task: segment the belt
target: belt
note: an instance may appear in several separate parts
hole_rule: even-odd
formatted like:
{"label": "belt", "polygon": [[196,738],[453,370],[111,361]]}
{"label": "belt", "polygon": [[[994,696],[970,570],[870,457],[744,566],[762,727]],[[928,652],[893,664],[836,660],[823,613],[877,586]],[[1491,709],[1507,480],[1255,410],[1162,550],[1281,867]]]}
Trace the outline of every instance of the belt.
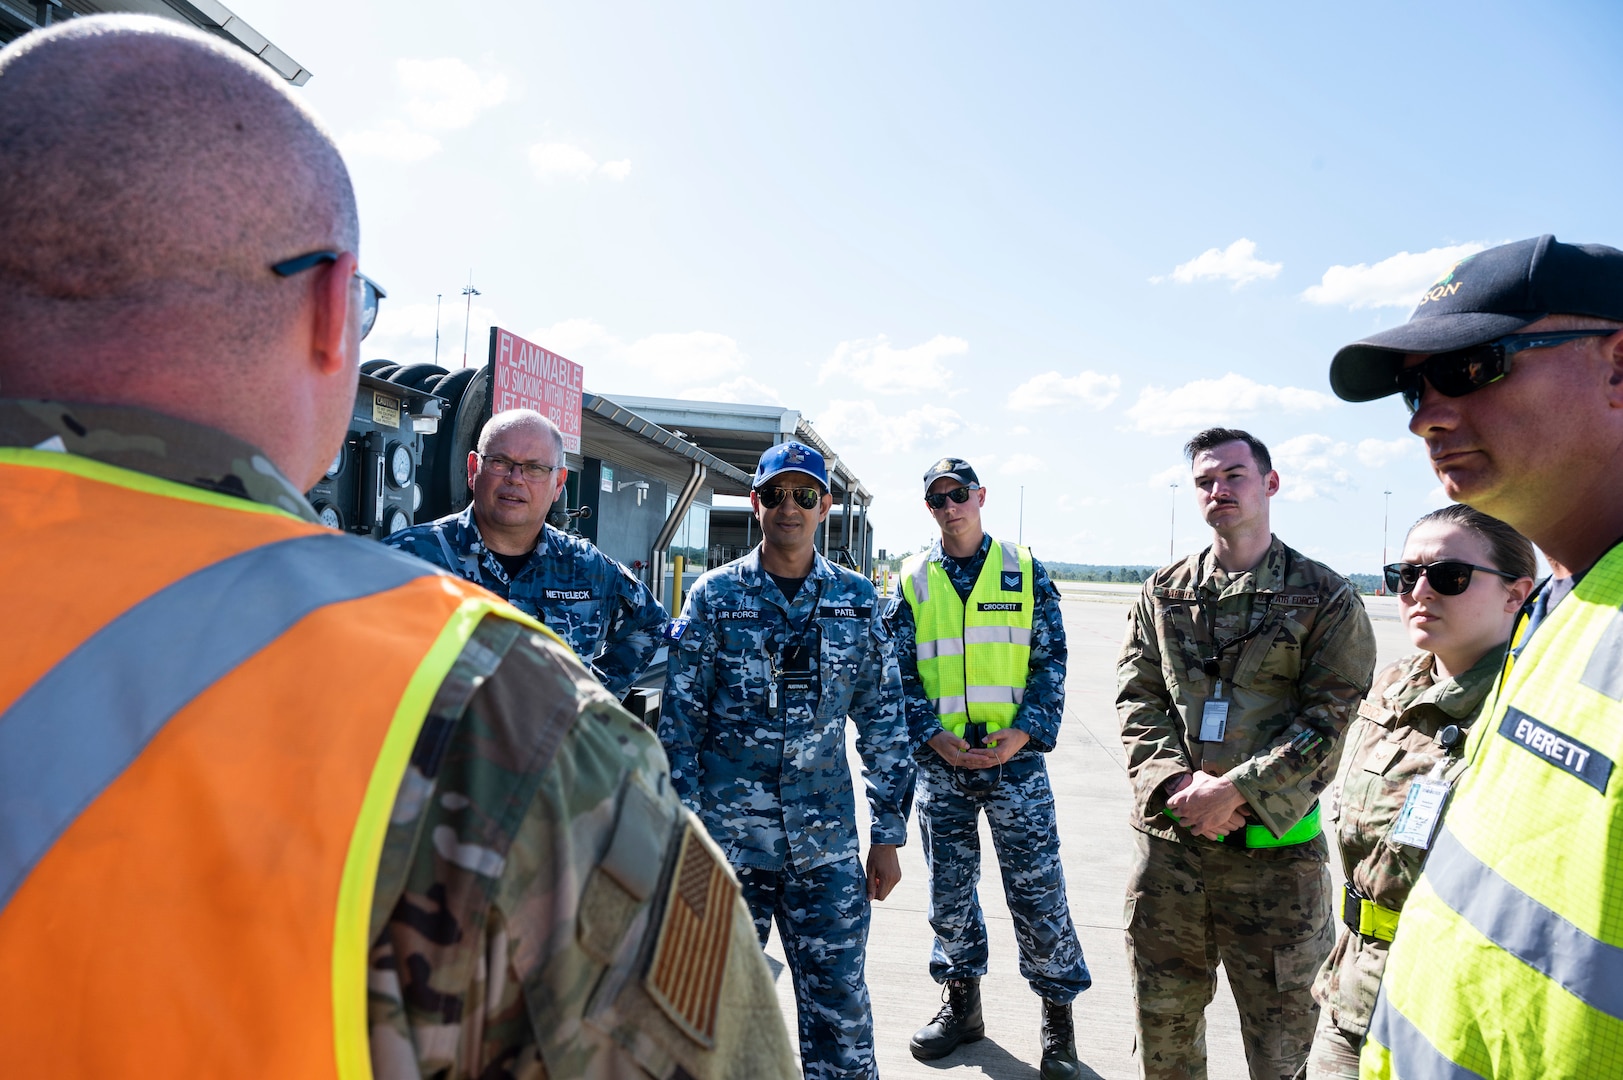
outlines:
{"label": "belt", "polygon": [[1389,942],[1394,938],[1400,915],[1398,911],[1381,906],[1361,894],[1350,885],[1345,885],[1343,891],[1342,920],[1352,933]]}
{"label": "belt", "polygon": [[[1248,824],[1242,829],[1227,834],[1219,840],[1223,845],[1248,849],[1276,848],[1292,846],[1308,842],[1321,834],[1320,807],[1316,801],[1309,812],[1283,836],[1276,838],[1265,826]],[[1163,813],[1174,820],[1178,820],[1170,809],[1164,809]]]}

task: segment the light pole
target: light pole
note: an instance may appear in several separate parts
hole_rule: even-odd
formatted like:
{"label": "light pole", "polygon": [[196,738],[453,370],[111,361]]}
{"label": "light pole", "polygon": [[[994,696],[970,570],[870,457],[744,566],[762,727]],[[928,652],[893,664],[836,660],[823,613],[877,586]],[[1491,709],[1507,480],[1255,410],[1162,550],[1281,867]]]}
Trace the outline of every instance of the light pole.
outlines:
{"label": "light pole", "polygon": [[1023,545],[1023,496],[1024,486],[1020,485],[1019,513],[1019,522],[1017,544]]}
{"label": "light pole", "polygon": [[1177,482],[1172,482],[1169,487],[1172,494],[1171,503],[1171,510],[1169,528],[1169,551],[1168,564],[1170,565],[1174,560],[1176,491],[1179,486]]}
{"label": "light pole", "polygon": [[1378,582],[1377,595],[1385,595],[1384,580],[1384,568],[1387,563],[1388,547],[1388,529],[1390,500],[1391,490],[1384,490],[1383,527],[1383,543],[1381,563],[1381,570],[1378,576],[1380,580]]}
{"label": "light pole", "polygon": [[435,341],[434,362],[437,366],[440,343],[440,318],[442,294],[436,293],[436,328]]}
{"label": "light pole", "polygon": [[462,290],[462,294],[467,298],[467,302],[465,314],[465,331],[464,354],[462,364],[463,368],[468,366],[468,337],[471,327],[471,297],[481,295],[480,291],[473,287],[471,283],[471,269],[469,285]]}

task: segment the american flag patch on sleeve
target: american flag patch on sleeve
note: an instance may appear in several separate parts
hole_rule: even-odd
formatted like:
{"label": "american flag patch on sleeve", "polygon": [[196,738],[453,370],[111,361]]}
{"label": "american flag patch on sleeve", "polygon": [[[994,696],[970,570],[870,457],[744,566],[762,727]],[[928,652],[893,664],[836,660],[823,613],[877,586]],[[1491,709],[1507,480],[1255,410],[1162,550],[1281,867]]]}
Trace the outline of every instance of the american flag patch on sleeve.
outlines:
{"label": "american flag patch on sleeve", "polygon": [[739,888],[720,856],[697,835],[691,819],[683,831],[678,863],[671,881],[657,943],[644,983],[651,997],[688,1037],[706,1048],[713,1046],[719,1000],[729,949],[735,901]]}

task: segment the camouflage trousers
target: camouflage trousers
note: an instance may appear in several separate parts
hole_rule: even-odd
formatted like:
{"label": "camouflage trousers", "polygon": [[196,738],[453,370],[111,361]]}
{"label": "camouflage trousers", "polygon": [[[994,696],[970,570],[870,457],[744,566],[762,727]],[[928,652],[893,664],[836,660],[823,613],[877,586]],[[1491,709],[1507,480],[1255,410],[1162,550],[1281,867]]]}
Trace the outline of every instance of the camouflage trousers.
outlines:
{"label": "camouflage trousers", "polygon": [[1298,1076],[1298,1080],[1359,1080],[1359,1057],[1364,1038],[1360,1035],[1343,1031],[1333,1020],[1328,1009],[1321,1009],[1309,1056]]}
{"label": "camouflage trousers", "polygon": [[877,1078],[870,999],[865,980],[865,955],[870,919],[865,869],[855,855],[802,873],[790,864],[777,872],[750,867],[735,868],[763,948],[775,918],[795,989],[802,1068],[806,1080],[835,1080],[839,1078]]}
{"label": "camouflage trousers", "polygon": [[987,972],[989,951],[984,917],[977,892],[981,861],[978,815],[985,812],[995,848],[1018,945],[1020,972],[1037,994],[1045,999],[1067,1004],[1092,983],[1069,910],[1059,849],[1054,798],[1042,758],[1029,763],[1036,767],[1015,778],[1007,775],[986,791],[964,792],[953,782],[951,771],[932,755],[919,765],[918,819],[923,853],[930,873],[929,921],[935,933],[929,970],[934,981],[980,977]]}
{"label": "camouflage trousers", "polygon": [[1218,962],[1224,966],[1239,1012],[1251,1080],[1292,1080],[1307,1057],[1319,1011],[1310,991],[1314,975],[1330,951],[1334,933],[1325,842],[1320,838],[1298,847],[1252,852],[1216,843],[1170,841],[1135,831],[1135,858],[1129,872],[1125,917],[1128,957],[1134,983],[1135,1026],[1142,1079],[1203,1080],[1207,1076],[1205,1009],[1215,994]]}

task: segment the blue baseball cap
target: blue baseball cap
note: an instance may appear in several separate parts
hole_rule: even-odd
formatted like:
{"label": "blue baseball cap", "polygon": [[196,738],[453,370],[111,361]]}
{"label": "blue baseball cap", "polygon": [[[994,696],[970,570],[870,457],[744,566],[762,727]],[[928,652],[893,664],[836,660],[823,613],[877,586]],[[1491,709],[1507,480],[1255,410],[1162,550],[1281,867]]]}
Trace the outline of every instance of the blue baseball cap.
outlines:
{"label": "blue baseball cap", "polygon": [[772,446],[761,455],[751,487],[758,488],[780,474],[792,471],[804,473],[816,479],[826,491],[829,486],[824,457],[817,450],[798,442],[790,441]]}

